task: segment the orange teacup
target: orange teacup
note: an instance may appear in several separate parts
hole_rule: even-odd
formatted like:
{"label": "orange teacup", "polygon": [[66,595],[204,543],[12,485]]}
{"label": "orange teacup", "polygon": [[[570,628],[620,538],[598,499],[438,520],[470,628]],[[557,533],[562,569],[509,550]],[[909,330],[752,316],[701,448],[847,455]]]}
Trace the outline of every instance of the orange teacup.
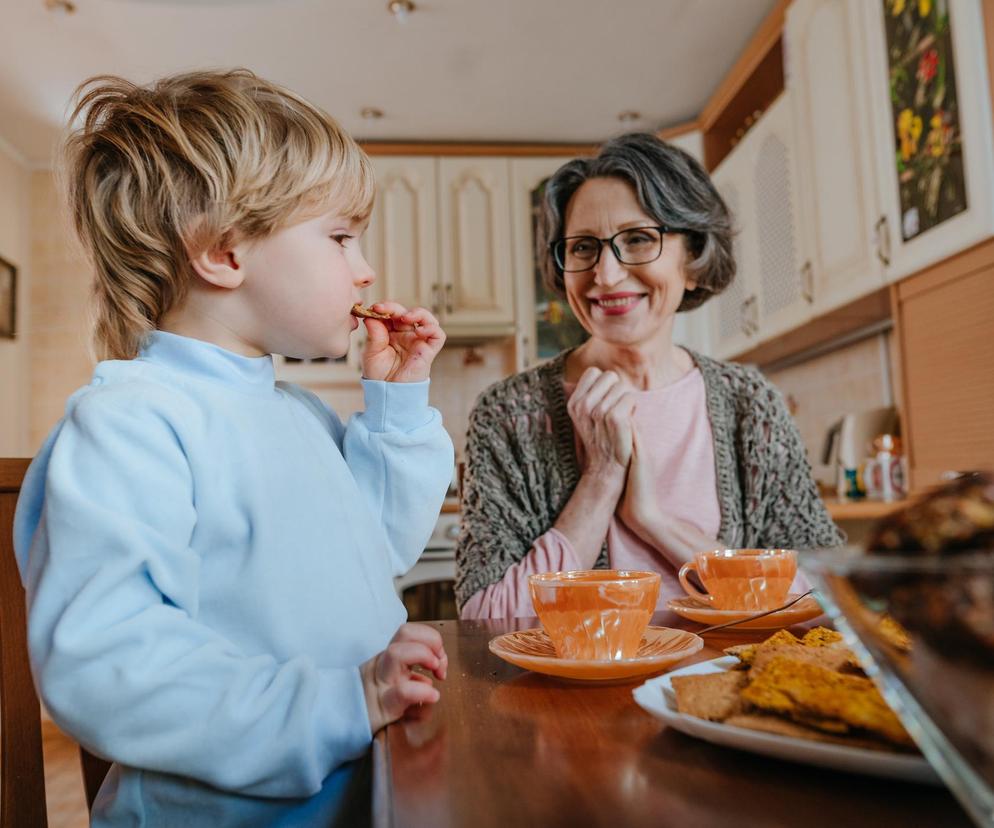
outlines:
{"label": "orange teacup", "polygon": [[535,610],[559,658],[579,660],[617,660],[635,657],[651,616],[655,609],[661,581],[659,573],[621,570],[581,570],[537,574],[529,576],[529,585]]}
{"label": "orange teacup", "polygon": [[[700,600],[717,609],[755,611],[774,609],[785,602],[797,570],[796,551],[783,549],[716,549],[697,553],[694,560],[683,565],[679,572],[680,583],[689,596]],[[708,594],[702,593],[689,583],[687,574],[695,570]]]}

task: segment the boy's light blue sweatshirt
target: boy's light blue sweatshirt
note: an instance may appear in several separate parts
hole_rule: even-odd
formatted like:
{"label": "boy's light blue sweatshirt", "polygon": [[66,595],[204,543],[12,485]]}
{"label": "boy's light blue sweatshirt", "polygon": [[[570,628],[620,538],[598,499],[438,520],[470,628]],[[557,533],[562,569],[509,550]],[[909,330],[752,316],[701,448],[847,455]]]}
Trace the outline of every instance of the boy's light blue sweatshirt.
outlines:
{"label": "boy's light blue sweatshirt", "polygon": [[452,444],[428,399],[428,382],[403,384],[363,380],[367,408],[345,425],[315,397],[297,386],[275,383],[271,357],[245,358],[201,341],[159,332],[136,360],[100,362],[90,385],[77,392],[29,470],[15,518],[15,549],[28,595],[30,655],[37,688],[56,722],[92,751],[116,763],[94,806],[93,825],[320,825],[334,813],[353,761],[367,749],[371,735],[358,666],[384,648],[406,616],[391,579],[413,566],[430,534],[452,474]]}

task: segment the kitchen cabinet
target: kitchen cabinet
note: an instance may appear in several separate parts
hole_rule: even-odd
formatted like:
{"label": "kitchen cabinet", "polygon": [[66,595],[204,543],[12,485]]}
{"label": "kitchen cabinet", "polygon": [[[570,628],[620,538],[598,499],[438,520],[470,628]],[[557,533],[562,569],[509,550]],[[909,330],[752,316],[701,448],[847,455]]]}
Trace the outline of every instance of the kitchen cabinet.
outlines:
{"label": "kitchen cabinet", "polygon": [[801,242],[804,289],[816,314],[824,313],[884,284],[884,225],[877,202],[875,157],[872,148],[873,135],[869,123],[868,71],[861,39],[862,13],[867,8],[880,9],[879,0],[796,0],[789,8],[786,21],[786,81],[795,133],[801,212]]}
{"label": "kitchen cabinet", "polygon": [[[960,121],[967,196],[966,209],[916,236],[917,210],[901,206],[897,142],[884,22],[893,7],[877,0],[794,0],[786,19],[786,84],[792,95],[804,214],[805,279],[812,287],[814,313],[820,314],[927,267],[991,236],[994,232],[994,155],[983,21],[977,0],[949,0],[957,110]],[[923,39],[921,51],[910,53],[907,71],[914,77],[929,41]],[[918,122],[911,142],[924,147],[931,126]],[[921,103],[936,87],[921,85],[919,107],[928,112],[928,103]],[[917,4],[906,4],[904,14],[917,15]]]}
{"label": "kitchen cabinet", "polygon": [[771,337],[802,323],[810,316],[810,287],[802,281],[798,229],[800,223],[794,158],[795,144],[791,119],[789,94],[777,99],[711,176],[732,214],[736,233],[734,244],[737,273],[731,285],[713,301],[712,320],[714,351],[719,358],[728,357],[747,349],[762,339]]}
{"label": "kitchen cabinet", "polygon": [[378,298],[389,298],[408,306],[426,306],[438,312],[441,306],[437,235],[437,159],[430,157],[376,156],[371,159],[375,170],[377,192],[369,225],[362,239],[364,255],[377,275],[377,282],[366,291],[365,300],[374,301]]}
{"label": "kitchen cabinet", "polygon": [[475,336],[510,335],[514,326],[514,287],[512,277],[509,190],[509,159],[499,157],[374,156],[372,160],[377,179],[377,198],[363,242],[364,251],[379,280],[365,298],[391,297],[405,304],[427,306],[440,318],[450,336],[471,334]]}
{"label": "kitchen cabinet", "polygon": [[511,333],[514,323],[514,287],[511,268],[512,250],[509,193],[509,159],[499,157],[443,158],[439,159],[438,193],[440,206],[438,211],[442,316],[450,327],[505,326]]}
{"label": "kitchen cabinet", "polygon": [[[951,67],[927,63],[938,54],[935,41],[926,35],[918,42],[895,34],[894,57],[900,56],[902,72],[917,79],[915,95],[902,96],[891,88],[885,26],[885,12],[882,2],[856,2],[863,16],[861,28],[865,33],[866,67],[876,173],[877,199],[881,207],[884,244],[882,253],[887,281],[895,281],[930,266],[994,235],[994,148],[984,21],[980,0],[951,0],[931,7],[934,12],[948,7],[952,46]],[[942,153],[941,117],[934,123],[929,114],[948,109],[958,114],[966,192],[965,208],[920,233],[919,228],[927,225],[927,202],[938,194],[940,179],[945,186],[956,177],[951,162],[941,177],[931,178],[934,168],[910,162],[899,177],[911,180],[920,196],[902,205],[897,159],[899,153],[895,124],[902,115],[893,113],[892,96],[905,108],[909,121],[921,115],[910,140],[924,149]],[[956,106],[951,105],[952,88],[947,79],[955,74]],[[922,74],[935,76],[927,83],[922,80]],[[946,78],[944,94],[941,79]]]}
{"label": "kitchen cabinet", "polygon": [[752,313],[759,318],[757,336],[772,337],[801,324],[810,317],[813,297],[809,271],[800,265],[799,227],[804,224],[798,191],[795,155],[797,146],[791,116],[791,95],[786,91],[766,112],[754,128],[745,149],[752,182],[757,274],[754,281],[758,290],[757,309]]}
{"label": "kitchen cabinet", "polygon": [[733,252],[737,268],[735,278],[725,290],[709,303],[711,310],[712,349],[716,357],[724,358],[744,350],[752,344],[752,338],[758,330],[757,299],[758,286],[756,281],[758,256],[755,246],[755,214],[752,208],[752,185],[744,146],[750,135],[712,172],[712,180],[731,213],[734,229]]}
{"label": "kitchen cabinet", "polygon": [[902,401],[902,432],[907,447],[912,492],[942,481],[949,473],[994,468],[994,431],[991,427],[991,412],[994,408],[994,338],[989,334],[994,313],[994,240],[989,240],[897,284],[893,289],[895,301],[895,330]]}
{"label": "kitchen cabinet", "polygon": [[585,336],[564,298],[555,296],[544,287],[538,267],[539,258],[548,255],[547,251],[538,249],[536,235],[545,181],[572,158],[559,156],[510,159],[511,183],[510,187],[513,247],[513,267],[517,293],[516,367],[522,370],[552,356],[563,349],[580,343]]}

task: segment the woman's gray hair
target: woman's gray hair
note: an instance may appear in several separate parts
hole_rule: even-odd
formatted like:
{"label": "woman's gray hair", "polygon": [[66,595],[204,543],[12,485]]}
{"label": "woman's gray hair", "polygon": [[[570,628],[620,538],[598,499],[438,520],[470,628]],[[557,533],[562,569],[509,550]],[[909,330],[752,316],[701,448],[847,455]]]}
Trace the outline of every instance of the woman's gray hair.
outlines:
{"label": "woman's gray hair", "polygon": [[591,178],[618,178],[631,184],[645,213],[660,224],[684,233],[688,254],[694,258],[687,263],[687,277],[697,283],[696,289],[686,291],[677,311],[688,311],[700,306],[709,298],[725,289],[733,280],[736,270],[733,249],[734,230],[728,208],[700,163],[683,150],[649,133],[628,133],[604,143],[596,157],[575,159],[562,166],[546,183],[542,220],[537,240],[539,259],[546,285],[561,296],[565,294],[564,277],[552,254],[551,245],[564,236],[567,206],[578,188]]}

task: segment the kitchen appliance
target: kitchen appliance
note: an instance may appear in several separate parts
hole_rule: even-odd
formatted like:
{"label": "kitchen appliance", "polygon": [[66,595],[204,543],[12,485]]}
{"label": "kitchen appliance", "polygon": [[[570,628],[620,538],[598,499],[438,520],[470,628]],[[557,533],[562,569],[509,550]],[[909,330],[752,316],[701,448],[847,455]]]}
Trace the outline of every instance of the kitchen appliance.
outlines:
{"label": "kitchen appliance", "polygon": [[408,607],[410,620],[438,620],[444,616],[455,617],[448,605],[452,603],[451,592],[455,576],[455,551],[460,528],[460,515],[458,511],[442,511],[422,554],[410,571],[394,579],[396,591]]}
{"label": "kitchen appliance", "polygon": [[896,409],[892,406],[883,406],[845,415],[831,426],[826,435],[822,461],[835,469],[836,486],[839,498],[844,499],[862,496],[860,492],[865,490],[857,484],[860,467],[873,452],[873,441],[879,434],[897,434],[898,419]]}

